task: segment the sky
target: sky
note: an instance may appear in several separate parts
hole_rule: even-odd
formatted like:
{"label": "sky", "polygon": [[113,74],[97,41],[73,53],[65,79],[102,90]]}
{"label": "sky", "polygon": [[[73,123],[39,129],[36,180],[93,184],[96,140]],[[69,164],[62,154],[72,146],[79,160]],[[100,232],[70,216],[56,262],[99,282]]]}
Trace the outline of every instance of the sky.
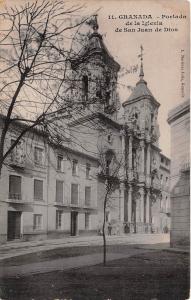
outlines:
{"label": "sky", "polygon": [[[160,104],[158,120],[160,128],[160,138],[159,145],[165,155],[170,156],[170,127],[167,122],[168,112],[177,105],[189,99],[189,3],[185,1],[160,1],[143,1],[145,0],[132,1],[118,0],[114,1],[111,0],[107,1],[87,1],[87,11],[93,12],[99,9],[98,13],[99,31],[103,35],[104,41],[108,49],[117,62],[123,67],[129,69],[130,66],[140,64],[140,58],[137,57],[140,53],[140,45],[144,47],[143,59],[145,79],[149,88],[156,99]],[[127,27],[131,29],[140,27],[132,25],[128,26],[124,24],[133,19],[120,19],[122,15],[151,15],[153,19],[145,19],[145,21],[158,22],[164,23],[158,26],[151,25],[150,27],[141,26],[141,28],[152,28],[153,32],[116,32],[114,29]],[[126,85],[134,86],[138,80],[138,72],[119,79],[120,82]],[[121,88],[120,96],[122,102],[126,101],[131,91],[126,88]],[[164,31],[164,28],[178,29],[178,31]],[[162,28],[161,32],[154,32],[155,27]],[[181,19],[181,14],[187,17]],[[111,15],[113,15],[115,19],[111,19]],[[183,85],[184,91],[181,90]],[[141,22],[143,20],[135,20]]]}
{"label": "sky", "polygon": [[[167,122],[168,112],[177,105],[189,99],[189,2],[180,0],[176,1],[172,0],[152,0],[148,1],[140,0],[135,0],[131,1],[127,0],[83,0],[70,0],[68,4],[85,4],[80,14],[94,14],[97,10],[99,27],[99,33],[103,35],[104,42],[114,59],[120,64],[122,68],[128,69],[132,66],[140,65],[140,59],[138,56],[140,53],[140,46],[142,45],[144,49],[143,55],[144,73],[149,88],[156,99],[160,104],[158,120],[160,128],[160,138],[159,145],[165,155],[170,156],[170,127]],[[120,97],[121,103],[128,99],[131,91],[125,86],[134,86],[138,80],[138,72],[134,73],[130,73],[123,77],[119,78]],[[24,0],[0,0],[1,5],[5,4],[9,5],[29,2]],[[152,19],[130,19],[129,15],[151,15]],[[140,25],[135,25],[134,21],[142,23],[142,21],[157,22],[149,26]],[[137,31],[139,27],[142,29],[152,29],[152,31],[142,32]],[[123,32],[124,28],[135,29],[135,32]],[[178,29],[178,31],[164,31],[164,28]],[[160,28],[162,32],[155,32],[156,27]],[[122,29],[122,32],[116,32],[116,28]],[[121,19],[124,14],[129,19]],[[134,23],[131,25],[126,25],[128,21]],[[162,22],[162,25],[157,25],[157,23]]]}

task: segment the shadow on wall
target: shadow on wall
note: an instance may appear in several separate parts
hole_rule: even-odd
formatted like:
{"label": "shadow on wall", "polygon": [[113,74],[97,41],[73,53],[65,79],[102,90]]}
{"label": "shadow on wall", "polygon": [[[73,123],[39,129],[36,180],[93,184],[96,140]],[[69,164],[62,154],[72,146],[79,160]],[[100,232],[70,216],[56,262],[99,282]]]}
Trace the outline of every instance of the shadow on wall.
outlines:
{"label": "shadow on wall", "polygon": [[182,246],[189,246],[190,240],[190,229],[189,231],[190,225],[189,219],[190,213],[190,173],[189,169],[180,172],[180,177],[177,183],[173,188],[171,192],[171,223],[172,221],[170,240],[171,247]]}

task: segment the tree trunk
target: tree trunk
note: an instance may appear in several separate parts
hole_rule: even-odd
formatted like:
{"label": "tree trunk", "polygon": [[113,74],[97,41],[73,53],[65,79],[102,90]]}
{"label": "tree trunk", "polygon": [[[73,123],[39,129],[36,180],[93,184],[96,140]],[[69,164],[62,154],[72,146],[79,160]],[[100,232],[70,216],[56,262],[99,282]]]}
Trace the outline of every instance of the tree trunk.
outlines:
{"label": "tree trunk", "polygon": [[3,153],[4,155],[4,148],[5,138],[5,134],[4,129],[1,135],[0,142],[0,176],[1,178],[1,173],[4,160]]}
{"label": "tree trunk", "polygon": [[21,75],[20,81],[18,87],[17,87],[12,99],[9,107],[8,110],[7,114],[5,118],[2,130],[0,141],[0,174],[1,176],[2,167],[5,159],[4,154],[4,149],[6,136],[9,129],[10,124],[10,120],[15,103],[23,85],[24,85],[25,77],[26,79],[26,75],[25,73]]}
{"label": "tree trunk", "polygon": [[106,217],[106,209],[107,197],[107,193],[106,193],[104,201],[104,213],[103,228],[103,264],[105,267],[106,263],[106,246],[107,248],[106,239],[105,229]]}

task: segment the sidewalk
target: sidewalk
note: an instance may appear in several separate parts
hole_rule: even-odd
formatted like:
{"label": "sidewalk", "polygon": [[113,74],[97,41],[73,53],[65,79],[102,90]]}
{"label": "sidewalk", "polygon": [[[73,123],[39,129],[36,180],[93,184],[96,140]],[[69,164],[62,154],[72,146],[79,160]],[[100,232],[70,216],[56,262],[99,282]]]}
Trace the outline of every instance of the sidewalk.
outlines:
{"label": "sidewalk", "polygon": [[[103,240],[102,236],[78,236],[76,237],[66,237],[62,239],[53,239],[41,241],[36,241],[24,242],[20,241],[16,242],[9,242],[5,244],[0,246],[0,261],[9,258],[37,252],[50,250],[60,248],[72,247],[77,246],[90,246],[94,245],[98,246],[103,244]],[[169,244],[169,234],[129,234],[125,235],[119,236],[112,235],[114,236],[107,236],[107,245],[119,244],[134,245],[138,244],[139,245],[143,245],[165,244]]]}

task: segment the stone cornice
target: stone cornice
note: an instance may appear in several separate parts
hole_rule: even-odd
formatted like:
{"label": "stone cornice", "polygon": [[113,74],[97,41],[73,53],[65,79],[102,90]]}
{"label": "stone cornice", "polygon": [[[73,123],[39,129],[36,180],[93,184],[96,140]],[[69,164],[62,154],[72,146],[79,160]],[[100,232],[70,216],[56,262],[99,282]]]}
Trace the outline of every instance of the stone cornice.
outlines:
{"label": "stone cornice", "polygon": [[175,120],[179,118],[187,113],[191,112],[190,111],[190,101],[188,100],[183,103],[177,106],[173,109],[169,111],[168,116],[167,122],[170,124],[175,121]]}
{"label": "stone cornice", "polygon": [[146,96],[144,95],[135,99],[130,100],[126,100],[126,101],[122,103],[123,108],[124,107],[128,105],[132,105],[130,104],[137,102],[141,100],[147,100],[147,99],[154,103],[158,108],[160,105],[160,103],[153,97],[148,95]]}
{"label": "stone cornice", "polygon": [[122,129],[122,125],[117,122],[116,122],[105,115],[105,114],[99,112],[97,113],[93,113],[89,115],[82,117],[76,120],[71,122],[70,124],[69,122],[69,126],[71,127],[82,124],[86,122],[88,122],[92,120],[92,119],[96,119],[97,118],[107,123],[108,123],[115,128],[119,130]]}

